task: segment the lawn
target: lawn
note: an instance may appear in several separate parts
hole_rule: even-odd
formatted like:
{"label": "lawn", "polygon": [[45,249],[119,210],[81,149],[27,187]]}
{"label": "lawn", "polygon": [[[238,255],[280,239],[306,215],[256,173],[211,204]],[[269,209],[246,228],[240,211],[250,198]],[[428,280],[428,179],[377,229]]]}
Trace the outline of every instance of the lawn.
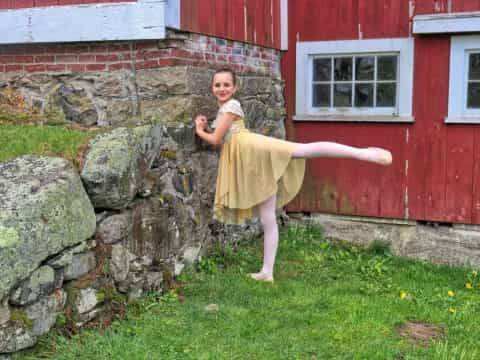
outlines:
{"label": "lawn", "polygon": [[[259,240],[248,240],[236,247],[217,247],[195,267],[187,270],[180,277],[180,286],[160,296],[154,294],[131,306],[124,321],[116,321],[106,331],[87,330],[70,338],[54,335],[44,337],[37,348],[13,359],[35,359],[47,357],[55,359],[360,359],[480,359],[479,338],[480,286],[477,273],[471,269],[440,266],[391,256],[384,245],[376,244],[369,249],[360,249],[344,243],[326,241],[317,227],[291,226],[282,231],[275,284],[257,283],[247,277],[247,273],[258,269],[261,257]],[[416,335],[405,328],[409,323],[416,331]],[[433,339],[423,339],[421,335],[433,335]]]}
{"label": "lawn", "polygon": [[81,131],[66,127],[5,124],[0,123],[0,162],[6,161],[25,154],[32,154],[63,157],[75,162],[82,148],[86,146],[88,139],[94,136],[92,132]]}

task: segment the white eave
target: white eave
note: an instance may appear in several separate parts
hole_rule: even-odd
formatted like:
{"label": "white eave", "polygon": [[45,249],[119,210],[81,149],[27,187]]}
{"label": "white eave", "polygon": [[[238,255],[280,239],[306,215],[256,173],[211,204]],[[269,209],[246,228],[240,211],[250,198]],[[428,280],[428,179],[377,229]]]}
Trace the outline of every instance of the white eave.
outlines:
{"label": "white eave", "polygon": [[139,0],[135,2],[111,3],[41,7],[0,11],[0,44],[51,43],[64,42],[157,39],[165,38],[165,28],[167,21],[167,2],[173,0]]}
{"label": "white eave", "polygon": [[413,34],[430,34],[453,33],[463,33],[480,32],[480,12],[463,12],[459,13],[440,14],[416,15],[413,19]]}

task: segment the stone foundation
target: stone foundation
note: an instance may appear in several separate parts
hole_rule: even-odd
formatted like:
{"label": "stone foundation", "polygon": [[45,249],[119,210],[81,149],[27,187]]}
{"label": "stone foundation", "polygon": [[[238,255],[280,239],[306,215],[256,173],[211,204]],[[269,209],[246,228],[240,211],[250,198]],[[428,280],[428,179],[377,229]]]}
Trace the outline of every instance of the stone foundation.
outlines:
{"label": "stone foundation", "polygon": [[319,224],[324,230],[325,237],[346,240],[358,245],[367,246],[374,241],[380,241],[388,244],[393,253],[397,255],[444,264],[476,267],[480,267],[480,227],[475,225],[462,225],[454,224],[450,226],[434,224],[425,224],[412,221],[395,220],[320,214],[313,214],[306,216],[299,214],[289,214],[295,222]]}

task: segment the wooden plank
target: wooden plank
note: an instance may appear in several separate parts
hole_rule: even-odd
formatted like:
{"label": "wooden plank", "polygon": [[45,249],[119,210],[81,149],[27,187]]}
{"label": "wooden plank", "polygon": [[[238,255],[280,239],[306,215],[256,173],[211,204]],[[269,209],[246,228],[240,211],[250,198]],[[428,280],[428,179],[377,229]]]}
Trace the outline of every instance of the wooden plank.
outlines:
{"label": "wooden plank", "polygon": [[34,5],[34,0],[13,0],[12,7],[14,9],[26,8],[33,7]]}
{"label": "wooden plank", "polygon": [[0,0],[0,9],[12,9],[14,6],[13,0]]}
{"label": "wooden plank", "polygon": [[474,11],[480,11],[480,0],[453,0],[452,3],[452,10],[453,12]]}
{"label": "wooden plank", "polygon": [[414,8],[415,15],[427,14],[440,13],[444,13],[448,12],[449,6],[449,0],[414,0],[413,4]]}
{"label": "wooden plank", "polygon": [[34,5],[35,7],[50,6],[58,5],[58,0],[35,0],[34,3]]}
{"label": "wooden plank", "polygon": [[476,127],[473,129],[474,135],[474,159],[473,180],[472,203],[472,224],[480,224],[480,128]]}
{"label": "wooden plank", "polygon": [[214,12],[214,3],[208,1],[204,1],[198,9],[196,13],[198,20],[198,28],[202,30],[202,32],[209,34],[215,34],[217,29],[215,27],[215,21],[211,16]]}
{"label": "wooden plank", "polygon": [[0,40],[1,44],[90,41],[150,39],[162,39],[165,35],[164,13],[165,9],[165,2],[159,0],[146,2],[114,4],[104,4],[97,6],[55,6],[30,9],[21,9],[14,11],[5,11],[0,14],[0,34],[5,34]]}
{"label": "wooden plank", "polygon": [[225,16],[223,15],[229,13],[228,6],[228,2],[224,0],[220,0],[215,2],[214,17],[215,15],[216,32],[217,36],[222,37],[228,37],[228,24],[230,20]]}
{"label": "wooden plank", "polygon": [[417,81],[421,91],[426,94],[435,94],[435,96],[428,96],[423,99],[422,105],[422,111],[418,113],[417,121],[421,121],[426,124],[424,137],[426,142],[425,183],[425,216],[427,220],[446,221],[445,215],[447,204],[445,196],[446,188],[446,180],[445,175],[448,167],[447,156],[447,128],[443,120],[448,114],[448,101],[449,85],[447,75],[449,71],[450,36],[439,36],[434,38],[426,38],[419,50],[423,67],[429,67],[429,77],[422,77]]}
{"label": "wooden plank", "polygon": [[426,92],[423,88],[431,79],[431,68],[425,55],[428,55],[428,39],[418,37],[415,41],[415,48],[414,61],[415,65],[413,95],[413,115],[416,119],[414,124],[409,129],[407,155],[408,166],[407,177],[408,219],[425,220],[425,194],[426,184],[427,146],[425,136],[428,125],[425,121],[429,121],[429,110],[428,105],[431,94]]}
{"label": "wooden plank", "polygon": [[473,187],[474,149],[474,134],[470,126],[454,125],[449,125],[447,132],[447,164],[448,164],[446,176],[446,202],[445,217],[447,221],[458,223],[471,223],[472,219],[472,191]]}

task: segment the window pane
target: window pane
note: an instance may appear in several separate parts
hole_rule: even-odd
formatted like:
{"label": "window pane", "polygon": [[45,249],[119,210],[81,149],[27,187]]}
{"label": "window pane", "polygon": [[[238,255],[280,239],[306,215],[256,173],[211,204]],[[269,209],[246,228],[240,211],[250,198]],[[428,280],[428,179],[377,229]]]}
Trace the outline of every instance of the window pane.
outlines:
{"label": "window pane", "polygon": [[377,79],[380,80],[396,80],[397,66],[397,56],[378,56],[378,74]]}
{"label": "window pane", "polygon": [[374,80],[374,64],[375,58],[373,57],[357,57],[356,60],[356,77],[355,75],[356,80]]}
{"label": "window pane", "polygon": [[335,84],[334,89],[334,106],[337,107],[351,107],[352,103],[352,85],[350,84]]}
{"label": "window pane", "polygon": [[352,79],[352,58],[350,57],[348,58],[336,58],[334,59],[335,63],[334,67],[335,71],[334,80],[337,81],[351,81]]}
{"label": "window pane", "polygon": [[325,58],[323,59],[314,59],[313,62],[313,80],[316,81],[330,81],[331,79],[331,59],[329,58]]}
{"label": "window pane", "polygon": [[355,85],[355,106],[358,107],[373,107],[373,84],[359,84]]}
{"label": "window pane", "polygon": [[312,106],[315,107],[330,107],[330,85],[328,84],[314,84],[313,87],[313,97]]}
{"label": "window pane", "polygon": [[469,80],[480,80],[480,53],[476,54],[472,54],[470,55],[469,68]]}
{"label": "window pane", "polygon": [[396,83],[389,83],[387,84],[378,84],[377,87],[377,107],[395,107],[396,99]]}
{"label": "window pane", "polygon": [[468,90],[467,107],[469,108],[480,109],[480,83],[469,83],[468,86]]}

